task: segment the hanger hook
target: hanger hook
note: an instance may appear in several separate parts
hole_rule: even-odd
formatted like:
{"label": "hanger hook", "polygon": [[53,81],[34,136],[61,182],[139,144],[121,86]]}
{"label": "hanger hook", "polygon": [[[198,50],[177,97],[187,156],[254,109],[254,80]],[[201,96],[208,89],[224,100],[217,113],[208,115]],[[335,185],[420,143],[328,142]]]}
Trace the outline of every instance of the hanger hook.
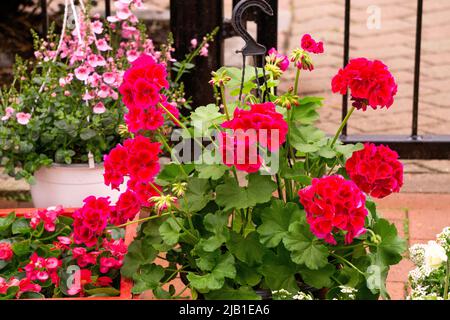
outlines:
{"label": "hanger hook", "polygon": [[252,7],[256,7],[261,9],[265,13],[270,16],[275,15],[270,5],[264,0],[242,0],[234,7],[231,21],[233,27],[238,34],[243,38],[246,43],[241,52],[245,56],[251,56],[266,55],[267,48],[256,41],[248,32],[245,28],[243,24],[243,15],[246,10]]}

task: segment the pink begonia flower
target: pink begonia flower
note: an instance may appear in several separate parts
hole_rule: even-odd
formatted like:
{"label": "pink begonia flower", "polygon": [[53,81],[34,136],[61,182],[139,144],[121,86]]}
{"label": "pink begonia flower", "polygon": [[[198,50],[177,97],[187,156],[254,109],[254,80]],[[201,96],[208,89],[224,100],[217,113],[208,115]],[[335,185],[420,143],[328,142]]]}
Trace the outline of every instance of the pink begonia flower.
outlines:
{"label": "pink begonia flower", "polygon": [[64,96],[70,96],[71,94],[71,92],[67,90],[64,91]]}
{"label": "pink begonia flower", "polygon": [[106,84],[113,84],[116,80],[116,74],[112,72],[105,72],[103,75],[103,79]]}
{"label": "pink begonia flower", "polygon": [[128,52],[127,50],[126,56],[127,54],[127,59],[130,63],[134,61],[139,57],[139,53],[135,50],[129,50]]}
{"label": "pink begonia flower", "polygon": [[106,109],[103,103],[102,102],[98,102],[93,108],[93,112],[96,114],[103,114],[106,110]]}
{"label": "pink begonia flower", "polygon": [[95,98],[96,97],[89,92],[85,92],[87,93],[83,94],[82,99],[85,101],[91,100]]}
{"label": "pink begonia flower", "polygon": [[88,77],[87,82],[91,87],[98,87],[100,84],[101,76],[98,74],[94,72],[93,74]]}
{"label": "pink begonia flower", "polygon": [[7,107],[6,109],[5,107],[5,114],[1,119],[2,121],[6,121],[7,120],[11,117],[15,110],[11,107]]}
{"label": "pink begonia flower", "polygon": [[107,85],[103,84],[100,86],[100,90],[97,93],[98,97],[103,98],[103,99],[108,97],[110,94],[110,89]]}
{"label": "pink begonia flower", "polygon": [[105,51],[112,50],[112,48],[110,47],[105,39],[100,39],[98,40],[97,41],[97,47],[99,51]]}
{"label": "pink begonia flower", "polygon": [[198,43],[197,39],[193,38],[195,39],[192,39],[190,43],[191,43],[192,48],[196,49],[195,48],[197,47]]}
{"label": "pink begonia flower", "polygon": [[91,71],[87,67],[83,66],[81,66],[75,69],[75,76],[78,80],[82,81],[86,81],[88,78]]}
{"label": "pink begonia flower", "polygon": [[116,15],[118,19],[122,20],[126,20],[130,18],[133,15],[129,8],[129,5],[127,4],[121,3],[120,1],[116,1],[114,4],[116,8]]}
{"label": "pink begonia flower", "polygon": [[62,87],[64,87],[67,83],[65,78],[60,78],[59,81],[59,85]]}
{"label": "pink begonia flower", "polygon": [[31,114],[22,112],[20,112],[16,114],[16,118],[18,123],[22,125],[26,125],[28,124],[30,119],[31,119]]}
{"label": "pink begonia flower", "polygon": [[119,19],[115,16],[108,16],[107,19],[108,22],[114,23],[119,21]]}
{"label": "pink begonia flower", "polygon": [[98,21],[94,21],[91,25],[92,25],[92,29],[94,33],[99,34],[101,34],[103,31],[103,26],[102,22],[97,20]]}

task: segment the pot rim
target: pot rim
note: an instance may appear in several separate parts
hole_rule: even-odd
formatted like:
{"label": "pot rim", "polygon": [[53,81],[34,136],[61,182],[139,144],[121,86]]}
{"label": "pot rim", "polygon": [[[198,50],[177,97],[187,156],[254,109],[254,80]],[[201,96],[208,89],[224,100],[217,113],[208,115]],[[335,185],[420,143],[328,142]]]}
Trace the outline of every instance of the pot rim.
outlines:
{"label": "pot rim", "polygon": [[[82,163],[66,164],[56,163],[52,163],[52,164],[48,166],[44,166],[40,168],[49,168],[53,167],[64,168],[89,168],[89,164],[87,163]],[[91,169],[94,169],[98,167],[102,167],[104,166],[104,162],[100,162],[102,163],[95,163],[95,167]]]}

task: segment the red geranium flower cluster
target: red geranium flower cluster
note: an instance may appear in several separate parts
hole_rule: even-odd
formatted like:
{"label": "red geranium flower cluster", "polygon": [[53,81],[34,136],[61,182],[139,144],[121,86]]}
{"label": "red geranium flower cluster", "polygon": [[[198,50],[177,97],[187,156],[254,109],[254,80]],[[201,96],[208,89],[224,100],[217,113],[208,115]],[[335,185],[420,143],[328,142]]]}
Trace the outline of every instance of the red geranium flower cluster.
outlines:
{"label": "red geranium flower cluster", "polygon": [[250,110],[245,110],[236,108],[234,112],[233,119],[222,124],[222,127],[234,130],[240,129],[246,132],[253,129],[256,134],[259,145],[263,147],[267,147],[270,151],[277,151],[281,145],[286,141],[286,137],[288,130],[288,125],[281,114],[276,111],[274,102],[267,102],[266,103],[250,105]]}
{"label": "red geranium flower cluster", "polygon": [[313,234],[331,244],[337,244],[336,240],[334,236],[340,231],[345,231],[345,243],[350,244],[354,238],[366,232],[364,226],[366,217],[368,213],[365,207],[365,196],[353,181],[345,180],[341,175],[334,175],[321,178],[314,178],[311,185],[299,191],[300,202],[304,206],[306,213],[307,221]]}
{"label": "red geranium flower cluster", "polygon": [[220,133],[219,148],[222,158],[224,164],[229,167],[235,166],[237,170],[244,171],[248,173],[253,173],[258,171],[262,164],[262,158],[258,153],[256,141],[257,141],[256,135],[247,135],[241,131],[240,131],[229,134],[222,132]]}
{"label": "red geranium flower cluster", "polygon": [[320,54],[324,52],[324,48],[323,43],[322,41],[317,42],[312,38],[310,34],[306,34],[302,37],[301,41],[301,45],[302,49],[308,52],[316,54]]}
{"label": "red geranium flower cluster", "polygon": [[0,260],[5,261],[9,261],[13,258],[14,254],[11,244],[8,242],[0,242]]}
{"label": "red geranium flower cluster", "polygon": [[60,215],[64,212],[62,206],[58,206],[54,207],[50,207],[44,210],[38,210],[34,212],[25,214],[25,217],[31,219],[30,224],[31,228],[36,229],[42,221],[44,225],[44,229],[49,232],[55,231],[56,224],[55,224],[58,217]]}
{"label": "red geranium flower cluster", "polygon": [[167,74],[166,67],[162,64],[156,62],[154,58],[143,53],[139,58],[132,62],[132,67],[125,72],[119,91],[122,95],[122,100],[127,107],[129,111],[125,116],[126,123],[130,132],[136,133],[142,130],[154,130],[160,127],[164,124],[164,118],[165,110],[158,106],[160,103],[176,117],[178,117],[178,109],[173,105],[167,102],[166,97],[161,93],[161,89],[168,88]]}
{"label": "red geranium flower cluster", "polygon": [[119,144],[115,148],[111,150],[109,154],[104,157],[104,162],[105,170],[104,174],[105,184],[110,186],[114,189],[118,189],[123,182],[125,176],[129,176],[131,180],[142,182],[151,182],[159,172],[160,168],[158,155],[161,151],[161,144],[156,142],[152,142],[147,138],[143,136],[136,136],[135,138],[125,140],[123,146]]}
{"label": "red geranium flower cluster", "polygon": [[84,204],[83,207],[74,212],[73,216],[74,220],[73,224],[74,230],[74,241],[78,244],[84,243],[88,247],[94,246],[97,242],[99,236],[103,234],[103,232],[107,225],[112,211],[109,200],[103,197],[98,198],[91,196],[84,200]]}
{"label": "red geranium flower cluster", "polygon": [[275,105],[271,102],[261,104],[254,104],[250,106],[250,110],[235,109],[233,119],[223,123],[222,127],[233,130],[233,134],[222,133],[220,137],[220,150],[224,164],[228,166],[236,166],[237,170],[242,170],[250,173],[257,172],[262,164],[262,159],[259,155],[258,146],[269,149],[272,152],[276,152],[285,141],[288,130],[288,126],[282,115],[275,110]]}
{"label": "red geranium flower cluster", "polygon": [[357,184],[360,189],[375,198],[383,198],[394,192],[399,192],[403,184],[403,165],[398,159],[399,157],[397,153],[386,146],[380,145],[378,147],[371,143],[366,143],[363,150],[357,151],[353,153],[352,157],[347,160],[346,165],[346,170],[352,180]]}
{"label": "red geranium flower cluster", "polygon": [[23,268],[26,272],[26,276],[30,281],[34,281],[38,280],[42,282],[46,282],[50,278],[52,283],[58,285],[59,279],[58,272],[58,268],[62,265],[62,261],[54,257],[45,258],[38,256],[35,251],[30,258],[30,262]]}
{"label": "red geranium flower cluster", "polygon": [[353,106],[364,111],[370,106],[374,109],[386,107],[387,109],[393,104],[394,98],[397,92],[397,85],[394,78],[385,64],[378,60],[371,61],[364,58],[352,59],[344,69],[340,69],[338,73],[332,80],[332,91],[335,93],[346,94],[349,88],[354,101]]}

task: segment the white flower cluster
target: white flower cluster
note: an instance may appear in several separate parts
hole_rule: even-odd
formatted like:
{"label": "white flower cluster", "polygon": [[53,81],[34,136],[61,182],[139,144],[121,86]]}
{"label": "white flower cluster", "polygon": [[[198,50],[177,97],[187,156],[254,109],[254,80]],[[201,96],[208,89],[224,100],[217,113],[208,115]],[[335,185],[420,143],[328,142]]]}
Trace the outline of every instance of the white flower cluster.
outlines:
{"label": "white flower cluster", "polygon": [[274,300],[314,300],[314,298],[311,294],[299,291],[296,295],[284,289],[279,289],[281,290],[272,291],[272,296]]}
{"label": "white flower cluster", "polygon": [[345,286],[341,285],[342,286],[339,286],[341,294],[344,296],[342,297],[346,299],[344,300],[355,300],[356,298],[356,294],[358,291],[358,290],[352,287]]}
{"label": "white flower cluster", "polygon": [[445,277],[448,277],[447,272],[447,263],[450,252],[450,228],[446,226],[441,233],[437,235],[437,241],[430,241],[426,244],[417,244],[412,246],[409,250],[411,260],[417,267],[409,272],[409,282],[411,291],[407,299],[414,300],[439,300],[443,299]]}
{"label": "white flower cluster", "polygon": [[447,227],[443,229],[443,231],[439,234],[437,236],[437,242],[444,248],[448,255],[450,252],[450,227]]}
{"label": "white flower cluster", "polygon": [[296,300],[314,300],[314,297],[310,294],[308,294],[300,291],[295,295],[294,294],[293,299]]}

